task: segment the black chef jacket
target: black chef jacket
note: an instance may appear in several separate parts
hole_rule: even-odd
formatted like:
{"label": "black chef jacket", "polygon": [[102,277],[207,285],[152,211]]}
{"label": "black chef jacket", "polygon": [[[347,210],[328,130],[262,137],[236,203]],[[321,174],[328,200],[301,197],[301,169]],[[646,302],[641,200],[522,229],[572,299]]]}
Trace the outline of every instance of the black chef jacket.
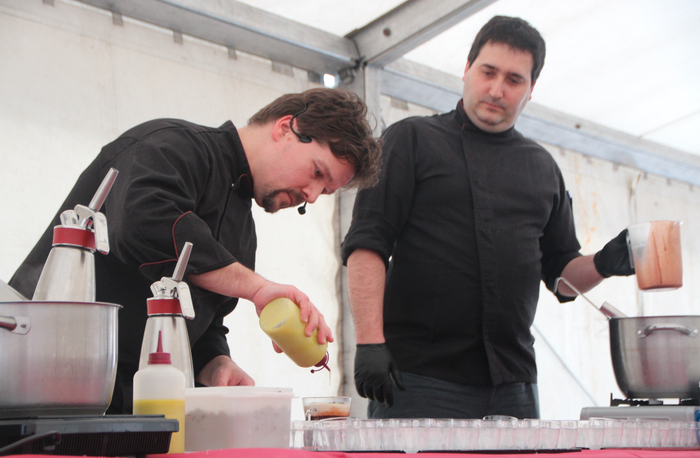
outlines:
{"label": "black chef jacket", "polygon": [[[124,307],[119,311],[119,341],[117,381],[109,413],[131,413],[133,375],[137,371],[147,315],[146,300],[152,296],[149,285],[165,276],[172,277],[178,254],[186,242],[193,242],[193,247],[186,274],[201,274],[238,262],[253,270],[257,240],[251,210],[252,185],[248,163],[235,127],[230,121],[218,128],[204,127],[180,120],[159,119],[134,127],[106,146],[82,174],[50,226],[9,283],[27,297],[31,297],[52,244],[52,226],[60,224],[59,214],[77,204],[88,205],[108,170],[113,166],[119,173],[101,211],[105,214],[109,228],[110,254],[95,253],[96,301],[120,304]],[[196,318],[187,322],[196,375],[213,357],[229,354],[223,318],[234,309],[238,300],[202,290],[190,285]]]}
{"label": "black chef jacket", "polygon": [[351,226],[342,247],[343,262],[356,248],[367,248],[378,252],[388,265],[384,304],[384,331],[387,344],[400,370],[469,385],[496,385],[508,382],[536,383],[536,367],[531,328],[538,299],[540,279],[544,279],[550,290],[567,263],[579,255],[571,206],[560,169],[547,151],[512,128],[502,133],[492,134],[480,130],[466,116],[460,101],[456,110],[439,116],[406,119],[389,127],[384,136],[384,162],[382,179],[376,187],[358,192]]}

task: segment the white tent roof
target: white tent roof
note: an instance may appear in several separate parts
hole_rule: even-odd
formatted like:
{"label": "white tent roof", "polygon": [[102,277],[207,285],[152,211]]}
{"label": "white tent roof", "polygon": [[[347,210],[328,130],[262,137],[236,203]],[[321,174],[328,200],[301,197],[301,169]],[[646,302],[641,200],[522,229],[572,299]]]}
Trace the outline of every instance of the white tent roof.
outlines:
{"label": "white tent roof", "polygon": [[[547,44],[546,64],[533,95],[532,102],[645,139],[666,145],[690,153],[700,155],[700,85],[696,82],[700,71],[700,2],[693,0],[594,0],[572,1],[550,0],[498,0],[405,55],[406,59],[461,77],[470,45],[481,26],[494,15],[518,16],[527,20],[543,34]],[[318,0],[301,0],[290,2],[271,0],[241,0],[244,3],[339,36],[344,36],[402,3],[396,0],[357,0],[353,2]]]}
{"label": "white tent roof", "polygon": [[700,187],[700,85],[695,83],[700,65],[696,57],[700,48],[700,2],[693,0],[669,0],[663,3],[652,0],[418,0],[358,0],[352,3],[335,0],[298,0],[282,2],[275,0],[78,0],[107,10],[229,47],[230,52],[243,51],[306,70],[318,76],[325,73],[337,75],[346,87],[362,93],[376,113],[379,93],[440,111],[452,110],[461,94],[461,78],[470,44],[480,27],[496,14],[524,17],[544,35],[548,48],[546,64],[532,98],[516,126],[527,137]]}

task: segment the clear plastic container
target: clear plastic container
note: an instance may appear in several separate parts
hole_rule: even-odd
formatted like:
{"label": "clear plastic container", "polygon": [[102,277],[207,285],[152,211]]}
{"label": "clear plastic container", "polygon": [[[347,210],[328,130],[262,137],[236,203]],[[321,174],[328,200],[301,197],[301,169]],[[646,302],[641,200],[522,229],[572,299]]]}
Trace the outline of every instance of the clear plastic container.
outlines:
{"label": "clear plastic container", "polygon": [[559,436],[556,449],[574,449],[576,446],[578,430],[578,422],[571,420],[561,420],[560,423],[560,429]]}
{"label": "clear plastic container", "polygon": [[697,428],[697,422],[683,422],[683,425],[681,437],[681,447],[695,447],[698,445]]}
{"label": "clear plastic container", "polygon": [[560,422],[556,420],[541,421],[539,440],[538,443],[538,449],[543,450],[551,450],[556,449],[559,438],[560,430]]}
{"label": "clear plastic container", "polygon": [[669,432],[666,445],[668,447],[680,447],[683,427],[683,422],[677,421],[671,421],[669,425]]}
{"label": "clear plastic container", "polygon": [[651,445],[652,422],[648,420],[637,420],[637,447],[650,447]]}
{"label": "clear plastic container", "polygon": [[524,420],[520,420],[517,430],[516,437],[515,449],[522,450],[535,450],[537,447],[539,439],[540,425],[540,419],[526,419]]}
{"label": "clear plastic container", "polygon": [[315,450],[320,451],[346,451],[352,449],[351,431],[352,427],[347,418],[340,420],[322,420],[318,422],[318,433],[315,437]]}
{"label": "clear plastic container", "polygon": [[623,432],[623,423],[621,420],[609,419],[605,420],[605,428],[603,444],[603,448],[619,448],[621,444]]}
{"label": "clear plastic container", "polygon": [[385,451],[401,451],[398,447],[396,439],[396,429],[398,426],[398,419],[381,419],[379,425],[379,437],[381,446],[380,450]]}
{"label": "clear plastic container", "polygon": [[427,443],[424,450],[436,451],[451,450],[452,444],[452,432],[454,420],[452,419],[423,419],[424,422],[428,431]]}
{"label": "clear plastic container", "polygon": [[622,435],[620,445],[620,447],[625,448],[635,447],[637,444],[638,422],[633,420],[624,420],[622,427]]}
{"label": "clear plastic container", "polygon": [[587,443],[589,449],[593,450],[597,450],[603,447],[604,443],[605,431],[605,420],[599,419],[593,419],[589,421],[589,426]]}
{"label": "clear plastic container", "polygon": [[670,428],[670,421],[663,421],[652,421],[651,443],[651,447],[666,447]]}
{"label": "clear plastic container", "polygon": [[454,419],[452,431],[452,449],[459,451],[475,450],[479,448],[479,436],[482,420],[470,420],[460,419],[455,421]]}
{"label": "clear plastic container", "polygon": [[372,419],[367,420],[363,420],[358,422],[357,440],[355,450],[364,451],[374,451],[381,450],[381,439],[379,426],[380,426],[382,420]]}
{"label": "clear plastic container", "polygon": [[588,420],[579,420],[577,427],[577,433],[576,448],[589,448],[589,443],[590,421]]}
{"label": "clear plastic container", "polygon": [[291,401],[293,394],[292,388],[281,388],[231,386],[221,387],[190,388],[186,390],[186,451],[203,451],[217,449],[242,448],[287,448],[289,444],[291,413]]}
{"label": "clear plastic container", "polygon": [[289,447],[293,449],[312,451],[314,450],[313,434],[316,427],[315,422],[311,422],[302,420],[296,420],[291,422]]}

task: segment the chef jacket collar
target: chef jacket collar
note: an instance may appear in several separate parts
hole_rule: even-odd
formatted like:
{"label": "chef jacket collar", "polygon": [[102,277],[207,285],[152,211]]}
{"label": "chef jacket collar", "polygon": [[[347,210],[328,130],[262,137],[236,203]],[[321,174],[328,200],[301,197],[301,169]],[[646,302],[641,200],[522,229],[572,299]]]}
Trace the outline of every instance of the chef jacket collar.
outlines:
{"label": "chef jacket collar", "polygon": [[253,188],[253,181],[250,175],[249,171],[248,171],[241,174],[233,185],[234,190],[241,198],[252,199],[254,195]]}
{"label": "chef jacket collar", "polygon": [[[239,197],[243,198],[252,199],[254,195],[253,188],[253,180],[248,160],[237,129],[230,120],[224,123],[219,129],[229,130],[233,132],[232,139],[233,144],[231,157],[232,161],[231,166],[232,173],[235,177],[235,181],[232,185],[233,190]],[[235,176],[236,171],[242,171],[236,178]]]}
{"label": "chef jacket collar", "polygon": [[462,125],[462,130],[467,130],[472,132],[476,132],[495,137],[507,138],[513,135],[515,131],[515,127],[514,126],[502,132],[495,133],[487,132],[481,129],[473,123],[466,113],[464,109],[463,103],[463,99],[460,99],[458,103],[456,111],[457,111],[458,118]]}

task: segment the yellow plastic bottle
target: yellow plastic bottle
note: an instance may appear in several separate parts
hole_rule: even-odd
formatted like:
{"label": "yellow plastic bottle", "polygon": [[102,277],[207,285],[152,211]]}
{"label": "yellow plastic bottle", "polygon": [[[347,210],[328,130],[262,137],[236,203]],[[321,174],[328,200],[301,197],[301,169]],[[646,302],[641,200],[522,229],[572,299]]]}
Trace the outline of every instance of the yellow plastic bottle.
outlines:
{"label": "yellow plastic bottle", "polygon": [[322,345],[318,343],[316,329],[310,337],[306,336],[304,331],[306,324],[301,320],[299,307],[291,300],[287,298],[277,298],[265,306],[260,315],[260,325],[262,329],[282,350],[291,360],[301,367],[327,367],[328,358],[327,349],[327,343]]}
{"label": "yellow plastic bottle", "polygon": [[148,365],[141,369],[135,374],[133,382],[133,414],[138,415],[163,415],[169,419],[176,419],[179,423],[179,431],[172,434],[168,453],[184,453],[185,449],[185,377],[183,372],[171,365],[170,353],[163,352],[161,331],[159,331],[157,351],[149,355]]}

